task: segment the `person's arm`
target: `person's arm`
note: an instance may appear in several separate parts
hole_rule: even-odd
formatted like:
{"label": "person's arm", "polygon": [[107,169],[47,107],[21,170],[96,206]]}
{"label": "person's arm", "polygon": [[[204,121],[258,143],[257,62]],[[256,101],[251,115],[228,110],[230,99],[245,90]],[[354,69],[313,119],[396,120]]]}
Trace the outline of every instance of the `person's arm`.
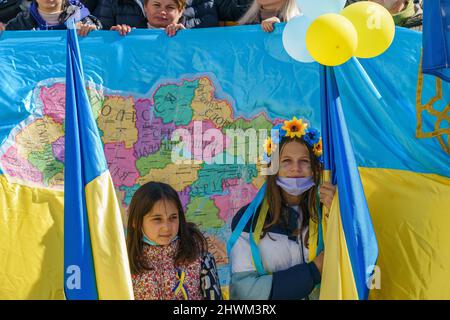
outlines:
{"label": "person's arm", "polygon": [[306,298],[313,290],[315,286],[321,282],[321,274],[315,262],[310,262],[312,263],[298,264],[286,270],[274,272],[272,276],[273,278],[270,296],[270,300],[297,300]]}
{"label": "person's arm", "polygon": [[313,262],[305,264],[298,264],[288,269],[261,276],[252,271],[246,272],[241,272],[233,273],[231,277],[230,290],[230,299],[235,300],[298,300],[306,298],[321,281],[321,275],[315,263]]}
{"label": "person's arm", "polygon": [[201,290],[204,300],[222,300],[222,296],[219,278],[216,265],[215,260],[212,254],[208,253],[202,258],[200,280],[201,286]]}
{"label": "person's arm", "polygon": [[270,299],[272,284],[272,275],[267,275],[259,276],[256,271],[247,271],[243,272],[238,272],[232,273],[231,278],[230,287],[230,300],[268,300]]}

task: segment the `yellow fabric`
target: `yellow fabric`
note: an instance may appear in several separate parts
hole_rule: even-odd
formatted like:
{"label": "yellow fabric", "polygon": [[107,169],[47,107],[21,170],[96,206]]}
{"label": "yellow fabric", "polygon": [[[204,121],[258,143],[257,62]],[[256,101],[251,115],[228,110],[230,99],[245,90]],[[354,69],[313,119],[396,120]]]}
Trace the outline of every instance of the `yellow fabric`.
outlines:
{"label": "yellow fabric", "polygon": [[374,226],[379,248],[378,266],[380,275],[380,289],[371,289],[369,299],[450,299],[450,179],[445,177],[432,174],[421,174],[402,170],[359,168],[366,197]]}
{"label": "yellow fabric", "polygon": [[324,257],[320,295],[320,300],[334,300],[338,299],[353,300],[358,300],[358,295],[352,269],[340,215],[340,210],[339,203],[338,192],[337,190],[330,209],[327,233],[324,233]]}
{"label": "yellow fabric", "polygon": [[64,197],[62,192],[27,187],[16,184],[9,183],[4,175],[0,175],[0,299],[64,299],[64,277],[63,252],[64,248],[63,223],[63,207]]}
{"label": "yellow fabric", "polygon": [[131,278],[122,221],[120,211],[113,184],[109,171],[105,171],[103,174],[97,177],[85,186],[86,204],[88,216],[97,288],[99,299],[133,299],[133,292]]}
{"label": "yellow fabric", "polygon": [[[370,299],[450,299],[450,217],[448,213],[450,206],[450,179],[432,174],[422,174],[400,170],[367,168],[359,168],[379,247],[378,265],[380,272],[380,289],[372,289],[369,295]],[[0,174],[0,299],[63,299],[63,192],[32,188],[10,183]],[[106,279],[113,284],[118,278],[115,272],[110,272]],[[108,182],[101,190],[112,187]],[[106,235],[104,241],[111,239],[111,235]],[[222,291],[227,294],[228,288],[224,286]],[[310,240],[310,251],[315,242]],[[97,196],[103,199],[103,193],[99,192]],[[325,264],[329,260],[326,255]]]}
{"label": "yellow fabric", "polygon": [[[316,257],[316,253],[318,244],[318,224],[310,219],[309,224],[309,247],[308,256],[310,262]],[[322,212],[322,231],[325,236],[327,228],[328,220],[328,209],[323,205]],[[322,178],[323,182],[329,182],[331,179],[331,172],[328,170],[324,170]]]}
{"label": "yellow fabric", "polygon": [[268,211],[268,203],[266,199],[267,198],[264,198],[258,218],[256,226],[254,233],[254,239],[256,244],[259,244],[261,237],[262,230],[264,226],[264,223],[266,219]]}
{"label": "yellow fabric", "polygon": [[181,273],[181,277],[177,274],[176,276],[179,281],[178,285],[175,291],[175,295],[176,295],[181,291],[183,295],[184,299],[184,300],[188,300],[188,296],[186,291],[184,287],[183,286],[185,278],[185,273],[183,270]]}
{"label": "yellow fabric", "polygon": [[316,223],[311,219],[309,221],[309,238],[308,242],[309,246],[308,250],[308,261],[311,262],[316,256],[317,247],[318,241],[318,224]]}

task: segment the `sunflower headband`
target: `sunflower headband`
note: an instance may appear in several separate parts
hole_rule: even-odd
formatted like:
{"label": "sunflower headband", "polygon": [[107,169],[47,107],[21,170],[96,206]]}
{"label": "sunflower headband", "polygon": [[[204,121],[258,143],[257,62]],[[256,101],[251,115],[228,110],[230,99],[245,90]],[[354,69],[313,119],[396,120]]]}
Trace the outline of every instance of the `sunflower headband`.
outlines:
{"label": "sunflower headband", "polygon": [[295,116],[290,120],[284,122],[284,124],[278,124],[271,129],[279,133],[267,138],[264,144],[264,153],[263,158],[266,163],[270,163],[272,156],[272,154],[276,149],[282,138],[286,137],[293,138],[297,137],[303,140],[313,151],[319,162],[323,163],[322,150],[322,140],[318,130],[309,126],[309,123],[305,119],[299,118],[298,120]]}

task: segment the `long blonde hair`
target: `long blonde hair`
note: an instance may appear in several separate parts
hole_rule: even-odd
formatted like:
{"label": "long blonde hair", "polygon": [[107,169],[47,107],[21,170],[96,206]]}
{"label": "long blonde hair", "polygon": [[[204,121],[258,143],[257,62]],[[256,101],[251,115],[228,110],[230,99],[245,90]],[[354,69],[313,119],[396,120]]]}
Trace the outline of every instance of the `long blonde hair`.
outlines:
{"label": "long blonde hair", "polygon": [[[280,14],[279,18],[281,22],[286,22],[295,16],[301,15],[295,0],[286,0],[280,9]],[[259,15],[262,6],[258,2],[258,0],[254,0],[252,4],[245,14],[238,20],[238,25],[252,24],[255,22]]]}
{"label": "long blonde hair", "polygon": [[[318,191],[318,187],[321,185],[322,179],[321,175],[323,167],[318,158],[314,156],[314,152],[310,146],[301,138],[294,138],[284,137],[280,142],[278,149],[281,158],[282,151],[287,144],[294,141],[305,145],[308,150],[311,164],[312,174],[315,185],[305,193],[298,204],[303,214],[302,225],[297,228],[292,235],[302,235],[306,229],[307,231],[303,237],[303,243],[308,247],[309,230],[308,229],[310,219],[317,223],[318,221],[318,201],[317,197]],[[268,175],[267,177],[266,200],[267,198],[269,208],[268,213],[269,215],[264,224],[262,238],[270,228],[280,222],[287,223],[286,218],[283,214],[284,201],[282,195],[281,188],[277,185],[276,180],[278,175]]]}

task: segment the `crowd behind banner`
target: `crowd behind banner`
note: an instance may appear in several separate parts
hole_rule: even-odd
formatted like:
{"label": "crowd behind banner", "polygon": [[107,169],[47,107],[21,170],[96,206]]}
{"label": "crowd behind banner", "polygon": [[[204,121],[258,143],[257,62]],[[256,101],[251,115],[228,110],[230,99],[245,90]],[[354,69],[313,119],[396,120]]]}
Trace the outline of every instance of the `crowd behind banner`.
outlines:
{"label": "crowd behind banner", "polygon": [[[287,21],[300,13],[294,0],[277,0],[271,1],[253,0],[57,0],[53,1],[43,0],[0,0],[0,30],[42,30],[65,29],[64,22],[77,11],[79,35],[86,35],[92,30],[116,30],[123,35],[130,32],[132,28],[165,28],[169,36],[173,36],[179,29],[203,28],[243,24],[252,24],[261,23],[264,31],[272,32],[274,23]],[[396,25],[421,31],[422,21],[422,0],[370,0],[386,7],[392,15]],[[348,5],[359,0],[348,0]],[[164,17],[160,16],[164,10]]]}

